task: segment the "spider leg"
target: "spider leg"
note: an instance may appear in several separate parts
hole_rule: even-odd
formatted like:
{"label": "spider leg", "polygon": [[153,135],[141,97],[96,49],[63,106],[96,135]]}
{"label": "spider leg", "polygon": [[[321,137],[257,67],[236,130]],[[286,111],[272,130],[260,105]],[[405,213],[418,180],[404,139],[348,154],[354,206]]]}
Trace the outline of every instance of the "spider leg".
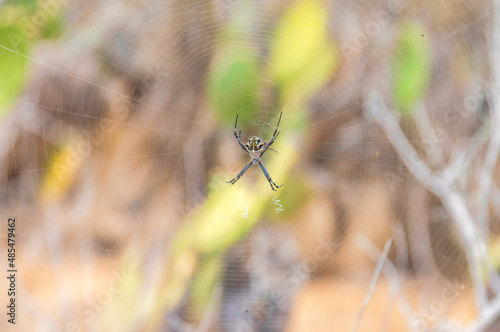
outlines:
{"label": "spider leg", "polygon": [[278,129],[281,119],[282,113],[281,111],[280,115],[275,131],[273,134],[272,138],[269,143],[269,145],[270,143],[271,145],[279,134]]}
{"label": "spider leg", "polygon": [[[274,149],[270,147],[268,147],[268,149],[274,152],[278,155],[279,155],[279,151]],[[268,143],[265,141],[264,140],[264,144],[266,147]]]}
{"label": "spider leg", "polygon": [[[263,163],[261,159],[259,157],[259,165],[261,168],[268,181],[270,184],[273,191],[278,191],[276,190],[277,189],[281,187],[285,184],[284,183],[281,185],[280,186],[276,185],[270,176]],[[275,190],[275,186],[277,188]]]}
{"label": "spider leg", "polygon": [[279,155],[279,151],[274,149],[270,147],[268,149],[274,152],[278,155]]}
{"label": "spider leg", "polygon": [[238,142],[243,149],[244,151],[248,152],[247,148],[242,142],[240,139],[241,137],[241,128],[239,131],[239,136],[237,133],[237,125],[238,115],[237,115],[235,123],[234,132],[235,137],[237,138]]}
{"label": "spider leg", "polygon": [[226,183],[231,183],[233,185],[248,169],[252,164],[252,160],[250,160],[244,167],[236,177],[230,181],[226,181]]}
{"label": "spider leg", "polygon": [[274,138],[275,134],[277,136],[276,134],[281,120],[282,115],[282,111],[280,114],[280,115],[277,125],[277,126],[273,135]]}
{"label": "spider leg", "polygon": [[[274,142],[280,133],[278,130],[279,125],[281,120],[282,115],[282,111],[280,114],[280,116],[277,125],[277,126],[269,143],[267,143],[262,152],[260,155],[261,156],[267,151]],[[276,152],[276,150],[270,149],[272,150]]]}
{"label": "spider leg", "polygon": [[274,142],[276,138],[277,138],[280,133],[281,132],[276,132],[278,133],[274,136],[272,138],[269,142],[270,143],[267,143],[262,152],[260,156],[261,156],[269,149],[274,150],[276,153],[276,150],[270,148],[270,147]]}

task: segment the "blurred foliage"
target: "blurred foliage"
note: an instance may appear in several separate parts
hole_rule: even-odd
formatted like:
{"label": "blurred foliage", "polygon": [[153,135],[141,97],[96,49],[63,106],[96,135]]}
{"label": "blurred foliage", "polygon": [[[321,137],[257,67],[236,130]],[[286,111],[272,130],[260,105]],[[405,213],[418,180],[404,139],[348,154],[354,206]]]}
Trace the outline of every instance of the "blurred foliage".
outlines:
{"label": "blurred foliage", "polygon": [[399,39],[396,46],[396,51],[392,59],[392,89],[394,102],[400,113],[405,114],[411,112],[419,101],[421,101],[426,91],[431,72],[431,49],[428,39],[425,35],[425,28],[415,22],[406,22],[400,31]]}
{"label": "blurred foliage", "polygon": [[217,39],[215,55],[211,67],[208,80],[208,92],[213,108],[225,122],[233,122],[237,114],[240,114],[239,123],[244,126],[247,122],[252,120],[253,115],[256,108],[259,78],[261,69],[258,60],[257,52],[253,45],[248,41],[249,37],[248,34],[251,29],[251,20],[240,18],[246,14],[248,8],[242,5],[236,5],[235,10],[236,12],[232,19],[222,30]]}
{"label": "blurred foliage", "polygon": [[327,28],[328,16],[325,3],[317,0],[311,1],[299,1],[284,15],[276,28],[271,41],[269,66],[273,81],[282,89],[283,99],[289,102],[294,102],[295,106],[315,92],[331,77],[338,58],[336,45],[327,40]]}
{"label": "blurred foliage", "polygon": [[249,48],[245,50],[235,50],[231,48],[226,51],[218,55],[215,61],[208,87],[210,95],[213,101],[214,107],[224,121],[230,122],[234,121],[236,114],[244,114],[241,118],[241,124],[243,125],[250,120],[256,104],[257,87],[258,71],[257,58],[253,51]]}
{"label": "blurred foliage", "polygon": [[48,159],[47,164],[46,171],[41,183],[39,195],[42,200],[48,202],[57,201],[63,197],[73,182],[75,178],[80,165],[83,159],[76,154],[72,146],[77,144],[69,144],[62,148],[54,150],[52,154]]}
{"label": "blurred foliage", "polygon": [[[279,200],[279,202],[271,205],[271,204],[266,205],[262,217],[271,221],[280,221],[289,217],[297,213],[312,194],[312,189],[306,178],[298,177],[293,181],[289,181],[287,184],[288,188],[280,193],[280,196],[276,195],[276,201]],[[281,205],[285,204],[286,208],[279,212],[277,209],[280,208],[277,204]]]}
{"label": "blurred foliage", "polygon": [[223,257],[217,254],[213,256],[209,255],[205,256],[200,259],[204,263],[198,271],[194,282],[191,288],[192,293],[197,295],[193,299],[193,312],[195,313],[202,314],[211,301],[212,297],[212,292],[216,291],[216,286],[219,276],[221,270],[224,266]]}
{"label": "blurred foliage", "polygon": [[[337,63],[337,55],[336,46],[325,43],[319,44],[316,49],[312,51],[312,58],[316,60],[307,63],[301,72],[296,75],[282,87],[282,99],[287,101],[287,106],[297,110],[297,105],[299,105],[309,98],[331,78],[334,69]],[[306,127],[306,123],[303,123],[302,127]]]}
{"label": "blurred foliage", "polygon": [[64,33],[65,27],[65,22],[63,14],[55,14],[57,15],[50,16],[44,25],[40,29],[40,38],[45,39],[56,39],[60,37]]}
{"label": "blurred foliage", "polygon": [[6,4],[15,5],[24,5],[34,7],[34,5],[39,1],[35,0],[7,0],[6,3]]}
{"label": "blurred foliage", "polygon": [[494,267],[497,271],[500,271],[500,238],[496,238],[492,239],[491,242],[489,249],[489,257],[490,257]]}
{"label": "blurred foliage", "polygon": [[28,78],[26,74],[28,62],[29,52],[35,42],[42,38],[51,39],[59,37],[64,30],[63,9],[58,3],[55,7],[45,1],[23,0],[7,1],[8,5],[0,6],[0,74],[2,78],[0,81],[0,116],[4,114],[13,101],[20,95]]}
{"label": "blurred foliage", "polygon": [[272,37],[271,46],[271,72],[274,80],[282,84],[285,84],[293,80],[298,73],[302,72],[305,65],[312,60],[312,51],[318,49],[318,47],[324,40],[327,28],[326,24],[327,18],[327,13],[323,5],[320,1],[312,0],[314,1],[301,1],[284,14]]}
{"label": "blurred foliage", "polygon": [[13,25],[0,27],[0,75],[2,78],[0,81],[0,115],[3,115],[7,106],[14,100],[16,96],[20,95],[21,90],[26,81],[25,74],[27,59],[25,55],[28,49],[28,41],[23,35],[21,29],[18,27]]}
{"label": "blurred foliage", "polygon": [[[295,110],[331,78],[339,59],[337,45],[328,40],[327,31],[328,16],[325,2],[317,0],[303,0],[295,3],[283,16],[271,34],[269,45],[270,55],[265,68],[261,68],[258,61],[257,46],[250,44],[248,33],[252,19],[241,19],[237,13],[218,38],[221,42],[213,62],[208,82],[208,89],[213,108],[225,122],[232,122],[239,113],[242,125],[252,120],[261,86],[258,82],[269,77],[278,89],[281,105],[285,105],[289,115],[299,115],[289,113]],[[248,7],[236,7],[241,10],[248,15]]]}
{"label": "blurred foliage", "polygon": [[[223,31],[219,37],[223,42],[218,45],[208,78],[208,92],[214,111],[226,122],[233,123],[237,113],[241,115],[242,125],[256,114],[257,96],[263,87],[258,82],[271,80],[278,89],[278,105],[282,105],[283,116],[280,128],[281,133],[273,147],[280,151],[280,155],[264,160],[266,167],[278,185],[286,183],[278,192],[272,191],[266,178],[261,173],[253,185],[245,178],[240,179],[234,187],[224,182],[237,175],[220,171],[213,174],[207,187],[211,189],[206,200],[189,215],[173,241],[169,261],[171,266],[169,280],[163,294],[163,304],[171,308],[180,301],[187,287],[212,289],[220,274],[221,261],[226,250],[247,235],[261,219],[279,220],[299,210],[310,192],[307,181],[299,175],[288,178],[292,169],[298,162],[298,149],[302,128],[306,127],[308,110],[303,104],[333,75],[338,60],[337,45],[327,39],[328,12],[323,1],[307,1],[301,0],[291,6],[274,29],[269,40],[270,60],[265,62],[267,68],[260,68],[255,46],[244,32],[251,19],[242,20],[234,19]],[[211,297],[198,289],[191,300],[195,305],[198,313],[202,313]],[[186,257],[207,257],[211,259],[196,259],[196,271],[181,266]],[[274,199],[279,199],[285,210],[277,212]],[[276,122],[277,114],[282,110],[275,110]]]}

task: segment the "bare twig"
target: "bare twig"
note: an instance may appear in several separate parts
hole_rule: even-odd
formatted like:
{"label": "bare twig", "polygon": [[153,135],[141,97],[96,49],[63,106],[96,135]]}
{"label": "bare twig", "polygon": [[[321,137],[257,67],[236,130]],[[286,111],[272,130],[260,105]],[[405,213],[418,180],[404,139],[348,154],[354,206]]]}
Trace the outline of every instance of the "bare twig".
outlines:
{"label": "bare twig", "polygon": [[[413,313],[410,304],[403,291],[402,283],[397,270],[391,262],[390,260],[385,260],[382,270],[388,282],[390,291],[392,295],[397,301],[398,308],[401,314],[405,319],[408,331],[417,331],[410,318]],[[382,253],[366,236],[362,235],[357,238],[357,245],[363,253],[375,263],[379,260]]]}
{"label": "bare twig", "polygon": [[372,92],[369,96],[365,109],[368,116],[378,122],[387,137],[412,175],[425,187],[439,197],[450,215],[457,224],[457,228],[464,243],[464,249],[467,255],[472,281],[474,284],[474,289],[476,301],[478,308],[484,307],[487,303],[486,290],[483,273],[483,268],[487,267],[491,269],[491,264],[488,264],[488,259],[486,245],[476,229],[469,211],[463,198],[454,188],[441,177],[433,173],[429,167],[423,162],[399,126],[394,116],[387,108],[381,97]]}
{"label": "bare twig", "polygon": [[493,172],[498,160],[500,149],[500,87],[499,83],[500,79],[500,14],[500,1],[498,0],[495,3],[494,28],[491,43],[491,49],[490,64],[492,71],[492,80],[490,105],[493,109],[491,120],[491,137],[485,159],[484,164],[484,168],[481,173],[479,188],[478,203],[478,214],[477,216],[480,229],[484,231],[486,236],[489,232],[489,213],[488,208],[489,202],[488,197],[490,193],[493,180]]}
{"label": "bare twig", "polygon": [[[483,199],[480,203],[478,214],[479,222],[488,223],[488,204],[489,200],[487,199],[492,187],[493,178],[492,173],[497,162],[500,149],[500,88],[499,84],[500,76],[500,0],[494,1],[494,22],[491,58],[491,66],[493,74],[492,99],[494,112],[491,125],[492,130],[490,143],[485,160],[485,168],[481,175],[479,199]],[[495,299],[491,301],[487,307],[482,310],[478,318],[469,327],[468,332],[477,332],[485,330],[500,317],[500,294],[497,293]]]}
{"label": "bare twig", "polygon": [[472,138],[470,144],[455,157],[449,164],[446,169],[442,172],[440,174],[444,181],[450,185],[455,182],[462,172],[468,168],[472,162],[476,157],[483,146],[489,139],[489,128],[485,125],[483,125],[476,135]]}
{"label": "bare twig", "polygon": [[369,289],[363,301],[362,306],[359,311],[352,332],[356,331],[360,323],[365,310],[373,294],[374,289],[377,282],[385,260],[386,260],[390,248],[392,244],[392,238],[386,241],[383,252],[378,261],[373,274],[370,284]]}
{"label": "bare twig", "polygon": [[489,305],[480,312],[480,314],[473,323],[471,323],[466,331],[469,332],[477,332],[484,331],[499,317],[500,311],[500,298],[498,295],[495,300],[491,301]]}
{"label": "bare twig", "polygon": [[[436,137],[436,133],[433,126],[426,109],[424,105],[421,102],[417,107],[415,114],[415,123],[418,128],[418,130],[422,135],[423,138],[432,138]],[[424,144],[429,161],[432,166],[436,168],[439,167],[443,167],[446,163],[443,151],[440,146],[437,142],[434,144],[432,149],[429,149],[428,145]]]}
{"label": "bare twig", "polygon": [[500,217],[500,189],[494,184],[493,183],[492,190],[492,195],[490,196],[490,200],[497,217]]}
{"label": "bare twig", "polygon": [[488,209],[489,203],[488,197],[491,193],[493,180],[493,174],[494,168],[497,162],[500,149],[500,140],[495,138],[500,138],[500,110],[498,104],[499,98],[498,101],[494,102],[495,106],[494,115],[491,120],[491,137],[486,156],[483,168],[480,175],[480,179],[477,202],[478,200],[478,208],[477,217],[478,223],[485,237],[487,237],[489,230],[489,213]]}

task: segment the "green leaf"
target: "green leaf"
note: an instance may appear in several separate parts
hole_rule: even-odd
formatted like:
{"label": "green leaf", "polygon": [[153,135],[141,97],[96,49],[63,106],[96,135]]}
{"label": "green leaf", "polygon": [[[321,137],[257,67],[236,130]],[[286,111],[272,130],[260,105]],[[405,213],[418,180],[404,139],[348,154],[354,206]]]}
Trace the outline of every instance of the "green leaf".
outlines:
{"label": "green leaf", "polygon": [[204,255],[202,257],[196,274],[191,287],[192,315],[198,319],[202,318],[203,314],[207,309],[213,299],[213,293],[216,289],[216,285],[221,272],[223,268],[223,254],[217,252],[216,254]]}
{"label": "green leaf", "polygon": [[405,114],[412,111],[417,103],[423,98],[430,77],[431,63],[430,64],[431,56],[430,45],[423,27],[414,22],[409,22],[403,26],[393,59],[392,70],[392,89],[394,102],[400,113]]}
{"label": "green leaf", "polygon": [[27,59],[24,55],[26,54],[28,46],[27,40],[22,33],[21,28],[14,26],[4,26],[0,28],[0,116],[13,100],[20,94],[26,80],[25,74]]}
{"label": "green leaf", "polygon": [[22,5],[35,6],[37,2],[37,0],[7,0],[6,3],[6,4],[15,5]]}
{"label": "green leaf", "polygon": [[235,51],[229,50],[220,54],[213,64],[211,71],[208,85],[208,89],[212,103],[216,111],[225,122],[233,122],[237,114],[240,114],[240,122],[242,125],[249,121],[255,108],[257,97],[258,75],[258,65],[256,56],[250,48],[244,48],[243,50]]}
{"label": "green leaf", "polygon": [[306,98],[312,95],[326,83],[333,74],[336,66],[338,57],[337,56],[336,48],[334,44],[327,44],[326,42],[319,45],[311,54],[311,58],[306,65],[304,65],[303,70],[298,71],[295,76],[289,78],[289,80],[282,86],[282,103],[290,106],[294,105],[298,105]]}

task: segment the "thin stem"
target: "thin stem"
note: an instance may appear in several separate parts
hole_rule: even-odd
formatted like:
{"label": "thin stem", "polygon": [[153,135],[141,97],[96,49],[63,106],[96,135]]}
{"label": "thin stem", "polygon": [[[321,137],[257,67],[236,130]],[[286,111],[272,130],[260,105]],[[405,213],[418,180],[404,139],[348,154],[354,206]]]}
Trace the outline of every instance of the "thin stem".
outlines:
{"label": "thin stem", "polygon": [[[417,329],[411,319],[413,313],[410,304],[403,291],[402,283],[397,270],[391,262],[390,260],[385,260],[382,271],[389,284],[389,289],[393,296],[397,301],[398,308],[406,323],[407,323],[407,331],[416,331]],[[356,240],[357,247],[369,258],[374,262],[377,262],[382,254],[378,248],[364,235],[359,235]]]}
{"label": "thin stem", "polygon": [[372,296],[377,282],[384,263],[387,258],[388,253],[390,248],[392,244],[392,238],[386,241],[383,252],[378,261],[373,274],[372,279],[370,283],[369,289],[363,301],[362,306],[359,311],[352,332],[356,331],[360,323],[365,310]]}

